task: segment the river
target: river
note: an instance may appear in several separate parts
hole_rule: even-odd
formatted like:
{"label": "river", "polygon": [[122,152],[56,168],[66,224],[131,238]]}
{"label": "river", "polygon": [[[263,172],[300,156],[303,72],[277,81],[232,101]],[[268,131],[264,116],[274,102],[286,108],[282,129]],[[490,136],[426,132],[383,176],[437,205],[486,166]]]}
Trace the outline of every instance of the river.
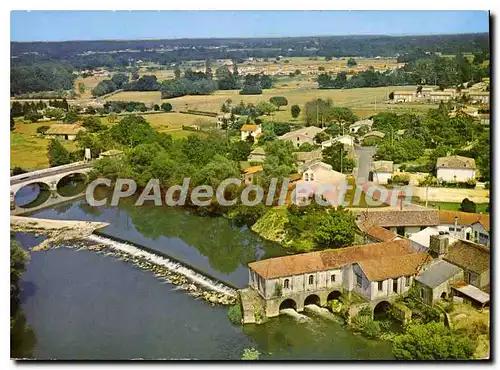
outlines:
{"label": "river", "polygon": [[[204,359],[231,360],[240,359],[244,348],[254,347],[260,351],[262,359],[392,359],[391,346],[388,342],[369,340],[353,333],[339,323],[310,312],[306,313],[311,319],[304,322],[292,316],[283,315],[262,325],[235,326],[227,319],[227,307],[212,307],[204,301],[193,298],[169,283],[159,280],[151,273],[109,256],[86,250],[59,248],[43,252],[33,252],[27,269],[22,279],[22,308],[29,324],[34,330],[36,341],[25,349],[25,356],[37,358],[74,359]],[[135,207],[132,201],[125,202],[118,207],[91,208],[83,199],[72,203],[40,211],[31,216],[45,218],[105,221],[111,224],[104,232],[163,252],[219,279],[237,286],[245,286],[248,278],[247,263],[256,259],[286,254],[285,250],[273,243],[266,242],[245,227],[237,227],[223,217],[203,217],[186,210],[161,207]],[[40,238],[26,234],[15,234],[25,249],[40,242]]]}

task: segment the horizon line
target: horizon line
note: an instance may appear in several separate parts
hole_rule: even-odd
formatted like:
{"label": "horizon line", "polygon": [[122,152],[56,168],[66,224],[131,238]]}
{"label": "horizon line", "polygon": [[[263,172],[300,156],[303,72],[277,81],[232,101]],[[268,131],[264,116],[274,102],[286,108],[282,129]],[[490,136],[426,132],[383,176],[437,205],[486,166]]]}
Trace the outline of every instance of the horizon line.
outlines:
{"label": "horizon line", "polygon": [[411,34],[334,34],[314,35],[292,36],[258,36],[254,37],[250,36],[239,36],[217,37],[199,37],[157,38],[153,37],[135,38],[125,38],[123,39],[119,38],[113,39],[81,39],[59,40],[38,40],[20,41],[10,40],[11,43],[54,43],[77,42],[93,42],[97,41],[106,42],[139,41],[160,41],[197,40],[209,40],[242,39],[269,39],[292,38],[337,37],[414,37],[439,36],[444,35],[448,36],[455,35],[469,35],[490,34],[489,29],[488,31],[476,32],[457,32],[445,33]]}

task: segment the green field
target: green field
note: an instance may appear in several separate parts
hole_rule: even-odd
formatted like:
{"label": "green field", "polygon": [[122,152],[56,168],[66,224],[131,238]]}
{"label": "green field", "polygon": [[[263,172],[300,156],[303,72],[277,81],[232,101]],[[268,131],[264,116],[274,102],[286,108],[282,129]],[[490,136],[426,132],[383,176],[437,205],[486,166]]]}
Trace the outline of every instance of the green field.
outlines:
{"label": "green field", "polygon": [[[439,202],[430,202],[428,203],[429,207],[438,208],[439,206],[439,209],[444,210],[459,211],[459,209],[461,205],[461,203]],[[485,203],[481,203],[483,204],[476,204],[476,213],[489,213],[489,211],[487,211],[489,204]]]}

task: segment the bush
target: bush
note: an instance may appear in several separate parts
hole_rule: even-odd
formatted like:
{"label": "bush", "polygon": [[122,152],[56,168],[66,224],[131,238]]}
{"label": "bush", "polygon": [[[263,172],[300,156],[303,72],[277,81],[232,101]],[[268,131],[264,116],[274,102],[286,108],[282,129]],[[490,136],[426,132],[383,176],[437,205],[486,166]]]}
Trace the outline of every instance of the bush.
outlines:
{"label": "bush", "polygon": [[11,176],[13,176],[21,174],[27,173],[28,171],[20,167],[17,167],[17,166],[12,169],[12,173]]}
{"label": "bush", "polygon": [[241,324],[243,318],[241,308],[242,307],[238,304],[237,304],[230,307],[229,306],[228,312],[228,316],[230,321],[234,324]]}
{"label": "bush", "polygon": [[245,348],[241,359],[244,360],[258,360],[260,356],[260,352],[254,348]]}
{"label": "bush", "polygon": [[39,134],[43,134],[41,135],[45,134],[45,133],[50,127],[45,125],[43,126],[41,126],[36,129],[36,132]]}
{"label": "bush", "polygon": [[354,331],[359,332],[363,335],[369,338],[378,338],[381,333],[381,329],[379,321],[374,321],[371,316],[371,311],[370,315],[366,315],[362,310],[351,320],[351,325]]}
{"label": "bush", "polygon": [[423,179],[419,179],[418,181],[418,185],[421,186],[436,186],[438,183],[437,179],[433,176],[429,174]]}
{"label": "bush", "polygon": [[410,175],[405,173],[403,174],[395,174],[390,178],[388,180],[388,184],[404,185],[408,185],[410,180]]}
{"label": "bush", "polygon": [[262,89],[257,85],[244,85],[242,89],[239,93],[241,95],[258,95],[262,94]]}
{"label": "bush", "polygon": [[490,183],[488,180],[486,183],[485,181],[484,188],[488,190],[490,189]]}
{"label": "bush", "polygon": [[476,213],[476,206],[475,202],[472,201],[467,198],[464,198],[461,203],[461,205],[459,209],[459,211],[471,213]]}

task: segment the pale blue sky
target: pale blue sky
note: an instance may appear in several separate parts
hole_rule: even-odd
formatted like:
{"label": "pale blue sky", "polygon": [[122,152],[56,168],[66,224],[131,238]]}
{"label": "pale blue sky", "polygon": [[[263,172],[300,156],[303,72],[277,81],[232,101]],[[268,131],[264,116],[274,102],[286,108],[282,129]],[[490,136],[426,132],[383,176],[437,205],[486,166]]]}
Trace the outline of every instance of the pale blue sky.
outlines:
{"label": "pale blue sky", "polygon": [[192,38],[306,36],[325,35],[365,35],[369,34],[406,35],[489,32],[489,16],[487,11],[115,11],[11,11],[11,41],[57,41],[72,40]]}

